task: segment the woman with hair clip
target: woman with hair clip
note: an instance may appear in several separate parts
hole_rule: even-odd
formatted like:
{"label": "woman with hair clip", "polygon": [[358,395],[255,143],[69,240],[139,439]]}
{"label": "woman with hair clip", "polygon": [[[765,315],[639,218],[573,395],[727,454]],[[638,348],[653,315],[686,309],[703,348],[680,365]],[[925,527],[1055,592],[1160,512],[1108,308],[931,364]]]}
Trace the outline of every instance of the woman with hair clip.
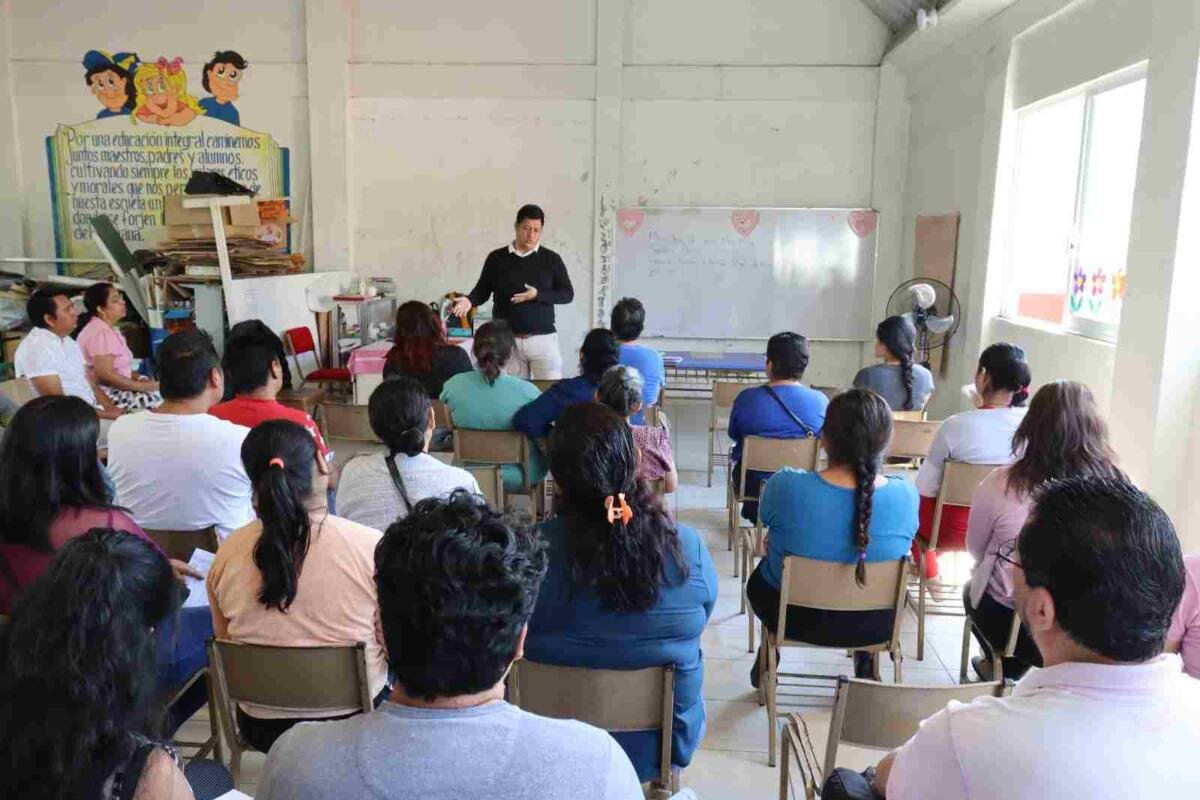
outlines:
{"label": "woman with hair clip", "polygon": [[914,341],[917,333],[911,321],[901,316],[892,316],[879,323],[876,330],[875,357],[882,359],[883,363],[864,368],[857,373],[853,382],[853,388],[871,390],[883,397],[893,411],[919,411],[924,409],[934,389],[934,383],[931,372],[922,365],[914,363]]}
{"label": "woman with hair clip", "polygon": [[64,544],[41,577],[24,593],[0,639],[0,797],[28,800],[71,798],[85,800],[189,800],[194,797],[182,770],[178,754],[167,744],[158,727],[163,711],[155,671],[157,630],[178,606],[180,590],[168,561],[153,546],[134,534],[99,526]]}
{"label": "woman with hair clip", "polygon": [[662,480],[665,494],[675,492],[678,487],[678,475],[673,458],[670,434],[666,428],[654,427],[633,423],[642,408],[644,392],[643,380],[638,370],[632,366],[617,365],[605,372],[596,393],[596,401],[609,407],[625,418],[630,425],[639,456],[638,477],[651,482]]}
{"label": "woman with hair clip", "polygon": [[[549,566],[529,627],[524,657],[539,663],[605,669],[634,669],[675,664],[673,764],[680,769],[688,765],[704,731],[703,676],[700,636],[716,602],[718,579],[703,538],[692,528],[674,524],[647,483],[637,478],[637,451],[628,425],[616,412],[595,402],[571,405],[559,418],[550,441],[551,468],[555,479],[557,517],[539,526],[549,548]],[[612,732],[644,783],[659,775],[660,735],[656,732]]]}
{"label": "woman with hair clip", "polygon": [[[378,705],[386,694],[387,658],[376,628],[377,598],[374,577],[374,551],[383,534],[378,530],[327,513],[328,466],[306,428],[288,420],[271,420],[260,424],[247,435],[240,454],[253,487],[257,520],[231,534],[222,544],[208,574],[207,583],[215,637],[251,644],[294,647],[313,647],[365,642],[369,688]],[[295,723],[312,717],[242,703],[237,710],[238,726],[247,743],[264,753]],[[319,715],[320,719],[345,718],[359,712],[357,708],[334,709]]]}
{"label": "woman with hair clip", "polygon": [[[901,476],[884,476],[880,461],[892,434],[892,411],[882,397],[870,391],[853,389],[836,396],[827,407],[821,443],[828,456],[826,470],[810,472],[785,468],[774,474],[764,486],[761,502],[761,519],[769,531],[766,554],[748,580],[746,590],[753,613],[771,629],[777,625],[784,560],[789,555],[856,566],[855,580],[861,585],[865,580],[865,563],[899,559],[909,551],[917,526],[918,499],[914,486]],[[788,635],[832,647],[888,638],[895,619],[891,610],[857,612],[799,608],[788,611]],[[872,677],[877,673],[871,653],[855,652],[855,676]],[[756,659],[751,675],[752,686],[758,687],[760,659]]]}
{"label": "woman with hair clip", "polygon": [[[533,383],[504,372],[514,350],[515,339],[509,324],[502,320],[494,320],[479,326],[473,338],[473,353],[479,369],[457,375],[446,381],[440,398],[446,405],[456,427],[483,430],[514,430],[513,419],[517,411],[538,397],[541,393]],[[509,464],[501,467],[506,492],[518,490],[524,486],[521,464]],[[531,454],[532,474],[530,480],[534,485],[546,475],[545,463],[540,450],[534,448]]]}
{"label": "woman with hair clip", "polygon": [[383,371],[384,379],[403,376],[415,379],[425,388],[428,398],[437,399],[441,395],[445,381],[457,374],[473,371],[470,359],[463,349],[448,342],[443,322],[427,304],[414,300],[402,303],[396,311],[394,345],[387,354]]}
{"label": "woman with hair clip", "polygon": [[93,284],[86,289],[83,296],[86,312],[80,317],[75,337],[88,367],[94,372],[97,383],[113,403],[124,410],[132,411],[156,408],[162,404],[157,382],[132,374],[133,354],[117,326],[127,313],[126,302],[120,288],[102,282]]}
{"label": "woman with hair clip", "polygon": [[[1025,414],[1032,374],[1024,349],[1009,343],[996,343],[986,348],[980,356],[973,384],[967,387],[976,409],[954,415],[943,422],[916,476],[916,486],[921,497],[919,536],[928,541],[931,535],[933,518],[946,462],[951,460],[976,464],[1008,464],[1014,460],[1013,437]],[[964,549],[969,508],[950,506],[943,509],[938,542],[939,548]],[[930,580],[938,576],[937,552],[930,551],[924,567]],[[912,549],[914,563],[920,565],[920,552],[915,542]]]}
{"label": "woman with hair clip", "polygon": [[339,481],[336,506],[344,518],[383,531],[394,522],[406,516],[415,504],[428,497],[447,495],[459,487],[478,494],[480,490],[477,481],[466,470],[446,464],[427,453],[434,434],[434,417],[430,401],[422,385],[411,378],[398,378],[382,382],[372,393],[368,406],[369,421],[373,431],[388,449],[387,454],[358,455],[346,463]]}
{"label": "woman with hair clip", "polygon": [[[1030,511],[1034,489],[1045,481],[1080,475],[1126,480],[1108,440],[1107,426],[1088,387],[1078,382],[1056,381],[1040,387],[1013,436],[1010,449],[1020,455],[1012,465],[994,470],[976,489],[970,510],[966,546],[977,563],[963,601],[985,637],[979,639],[985,658],[974,658],[972,664],[984,680],[993,681],[990,644],[1002,647],[1007,641],[1014,611],[1012,552]],[[1032,666],[1042,666],[1042,659],[1026,628],[1020,628],[1014,657],[1003,659],[1004,678],[1018,679]]]}

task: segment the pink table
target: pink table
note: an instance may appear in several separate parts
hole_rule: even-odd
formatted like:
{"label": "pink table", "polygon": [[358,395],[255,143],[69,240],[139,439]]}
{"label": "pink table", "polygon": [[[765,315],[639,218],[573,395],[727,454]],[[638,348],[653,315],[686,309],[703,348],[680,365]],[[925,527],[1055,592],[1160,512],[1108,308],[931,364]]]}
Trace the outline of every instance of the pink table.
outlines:
{"label": "pink table", "polygon": [[[382,374],[387,354],[393,346],[392,341],[381,341],[354,350],[349,357],[348,366],[352,376],[376,374]],[[450,339],[451,343],[455,344],[464,349],[474,364],[471,339]]]}

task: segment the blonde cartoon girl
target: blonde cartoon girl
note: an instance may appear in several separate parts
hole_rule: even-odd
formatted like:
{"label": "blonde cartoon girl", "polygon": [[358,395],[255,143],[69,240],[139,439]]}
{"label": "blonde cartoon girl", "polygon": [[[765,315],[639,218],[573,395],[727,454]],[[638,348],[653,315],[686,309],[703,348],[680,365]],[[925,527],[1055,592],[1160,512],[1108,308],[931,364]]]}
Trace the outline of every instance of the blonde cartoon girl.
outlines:
{"label": "blonde cartoon girl", "polygon": [[187,77],[182,67],[182,59],[178,57],[170,61],[161,56],[157,61],[144,63],[139,66],[134,76],[137,98],[133,114],[134,121],[140,121],[167,126],[180,126],[188,124],[198,115],[206,113],[186,90]]}

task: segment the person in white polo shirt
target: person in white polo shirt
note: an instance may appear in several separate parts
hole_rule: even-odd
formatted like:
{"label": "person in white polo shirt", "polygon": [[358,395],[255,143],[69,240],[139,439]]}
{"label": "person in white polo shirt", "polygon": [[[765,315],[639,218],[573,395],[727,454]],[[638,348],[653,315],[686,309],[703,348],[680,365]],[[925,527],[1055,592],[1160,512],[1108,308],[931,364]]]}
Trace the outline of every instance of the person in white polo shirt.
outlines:
{"label": "person in white polo shirt", "polygon": [[199,329],[171,334],[158,349],[157,358],[162,405],[156,409],[120,418],[110,430],[108,469],[116,488],[116,504],[128,510],[133,519],[145,529],[192,530],[215,526],[220,539],[253,520],[252,487],[241,460],[241,447],[250,429],[213,416],[207,412],[222,399],[224,388],[223,372],[210,336]]}
{"label": "person in white polo shirt", "polygon": [[[1179,541],[1169,518],[1149,496],[1126,482],[1112,478],[1076,477],[1044,483],[1014,549],[996,554],[1013,565],[1016,607],[1041,653],[1045,667],[1028,672],[1008,698],[987,697],[968,704],[955,703],[923,722],[916,735],[877,766],[874,789],[892,800],[1105,799],[1200,797],[1200,773],[1192,762],[1200,752],[1200,683],[1183,674],[1179,656],[1163,653],[1165,636],[1184,590],[1185,572]],[[847,794],[825,792],[826,800]]]}
{"label": "person in white polo shirt", "polygon": [[76,326],[78,311],[64,293],[48,288],[35,290],[27,302],[27,316],[34,327],[18,346],[14,357],[15,377],[28,379],[38,396],[75,396],[95,407],[101,420],[101,443],[105,439],[108,423],[124,414],[98,386],[86,366],[82,352],[71,334]]}

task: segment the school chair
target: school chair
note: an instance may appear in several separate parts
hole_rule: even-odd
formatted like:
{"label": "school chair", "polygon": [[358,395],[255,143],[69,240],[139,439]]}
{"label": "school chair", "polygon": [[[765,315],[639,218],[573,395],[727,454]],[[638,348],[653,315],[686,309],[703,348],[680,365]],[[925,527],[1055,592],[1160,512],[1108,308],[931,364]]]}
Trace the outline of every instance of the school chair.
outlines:
{"label": "school chair", "polygon": [[509,701],[523,710],[546,717],[578,720],[609,732],[660,731],[661,741],[659,782],[672,793],[678,791],[679,773],[672,768],[673,709],[674,695],[674,664],[634,670],[593,669],[547,665],[525,659],[513,664],[507,682]]}
{"label": "school chair", "polygon": [[535,484],[531,482],[532,466],[532,444],[524,433],[508,430],[484,430],[454,427],[453,443],[455,463],[461,465],[465,463],[502,466],[506,464],[515,464],[521,467],[523,484],[521,488],[506,493],[529,496],[535,516],[541,517],[546,507],[544,479]]}
{"label": "school chair", "polygon": [[362,442],[382,443],[371,427],[369,417],[369,406],[363,405],[322,401],[318,408],[318,421],[325,439],[343,439]]}
{"label": "school chair", "polygon": [[252,748],[241,736],[236,723],[237,703],[252,703],[277,709],[302,711],[309,715],[323,711],[356,708],[365,713],[372,711],[373,705],[365,660],[365,644],[361,642],[347,645],[318,647],[280,647],[244,644],[222,639],[209,639],[208,644],[210,670],[214,676],[215,710],[230,753],[230,770],[236,787],[240,781],[241,753]]}
{"label": "school chair", "polygon": [[[338,387],[345,391],[349,390],[352,378],[348,368],[322,366],[311,330],[307,327],[298,327],[284,331],[283,341],[286,353],[292,357],[297,372],[303,383],[311,382]],[[307,372],[301,365],[300,356],[311,354],[315,368]]]}
{"label": "school chair", "polygon": [[0,382],[0,394],[4,395],[16,405],[21,406],[38,396],[36,391],[29,380],[24,378],[17,378],[11,380]]}
{"label": "school chair", "polygon": [[[925,561],[929,553],[939,550],[938,543],[944,508],[950,506],[970,508],[973,494],[980,483],[993,471],[1003,465],[995,464],[971,464],[964,462],[946,461],[941,487],[936,502],[929,541],[918,535],[914,539],[921,558],[918,570],[918,595],[915,605],[917,620],[917,660],[923,660],[924,654],[926,614],[938,616],[964,616],[961,599],[962,585],[939,581],[935,584],[928,579]],[[909,605],[914,605],[910,590],[908,598]]]}
{"label": "school chair", "polygon": [[461,467],[474,476],[479,485],[483,496],[492,508],[503,511],[505,500],[502,467],[497,465],[487,465],[485,466],[465,466]]}
{"label": "school chair", "polygon": [[[968,684],[968,668],[971,637],[973,629],[978,634],[980,638],[988,643],[988,648],[992,654],[992,676],[997,679],[1003,677],[1003,658],[1010,658],[1014,655],[1021,626],[1020,616],[1014,612],[1012,621],[1003,649],[999,648],[987,638],[977,624],[972,612],[965,609],[965,616],[960,665],[960,683]],[[964,607],[966,598],[964,594]]]}
{"label": "school chair", "polygon": [[185,697],[193,686],[199,681],[205,681],[206,687],[210,734],[208,738],[200,742],[184,740],[172,737],[175,745],[180,748],[196,748],[196,752],[188,758],[188,762],[202,760],[211,752],[218,763],[223,761],[217,717],[214,683],[208,666],[200,669],[185,681],[183,685],[174,691],[164,705],[168,711]]}
{"label": "school chair", "polygon": [[[812,437],[800,439],[778,439],[755,436],[748,436],[743,439],[740,477],[735,488],[731,489],[728,513],[729,537],[736,551],[739,543],[740,519],[740,506],[745,501],[758,502],[765,480],[760,482],[757,494],[749,495],[746,488],[750,472],[774,473],[785,467],[807,470],[816,470],[821,440]],[[753,552],[758,552],[761,548],[763,530],[761,519],[756,519],[753,528]],[[734,553],[734,577],[742,573],[743,581],[749,577],[745,568],[739,570],[739,563],[748,560],[744,549]],[[742,611],[746,608],[743,602]]]}
{"label": "school chair", "polygon": [[538,388],[540,392],[545,392],[558,382],[558,379],[532,379],[530,382],[534,384]]}
{"label": "school chair", "polygon": [[[713,385],[708,430],[708,463],[707,486],[711,487],[715,465],[729,467],[730,464],[728,450],[716,451],[718,433],[723,435],[729,424],[729,415],[737,395],[753,385],[739,382],[714,381]],[[731,535],[728,550],[733,548],[733,540]],[[727,491],[727,502],[729,497]]]}
{"label": "school chair", "polygon": [[922,721],[945,708],[950,701],[969,703],[980,697],[1004,697],[1011,693],[1013,683],[1001,681],[960,686],[936,687],[880,683],[841,676],[839,680],[825,751],[824,765],[817,771],[818,762],[807,726],[799,714],[791,714],[784,730],[784,752],[780,799],[786,800],[792,761],[802,774],[806,800],[819,797],[823,785],[835,770],[838,747],[842,742],[857,747],[890,752],[908,741],[917,731]]}
{"label": "school chair", "polygon": [[452,424],[449,411],[446,405],[441,400],[431,400],[431,407],[434,413],[435,423],[435,427],[442,428],[451,428]]}
{"label": "school chair", "polygon": [[[880,681],[880,653],[887,652],[892,657],[895,683],[901,683],[903,657],[900,639],[904,606],[907,568],[910,561],[907,556],[891,561],[866,563],[866,584],[860,587],[855,580],[856,564],[845,564],[788,556],[784,561],[777,626],[774,630],[762,623],[763,644],[759,651],[759,703],[767,705],[769,728],[769,765],[776,766],[777,698],[780,678],[836,680],[836,676],[805,673],[787,673],[779,671],[777,650],[784,647],[813,647],[826,649],[866,651],[873,654],[875,678]],[[792,605],[830,611],[893,611],[893,622],[890,635],[884,640],[843,643],[835,647],[789,638],[786,632],[789,609]]]}
{"label": "school chair", "polygon": [[922,422],[927,419],[927,411],[923,410],[899,410],[893,412],[893,418],[897,421]]}
{"label": "school chair", "polygon": [[[907,459],[915,468],[926,457],[939,429],[943,425],[941,421],[908,420],[898,417],[894,420],[892,437],[884,453],[885,459]],[[902,463],[899,467],[908,467]]]}
{"label": "school chair", "polygon": [[214,526],[209,526],[204,528],[196,530],[147,529],[145,531],[150,537],[169,558],[187,562],[191,559],[194,550],[201,549],[215,554],[219,545],[218,535]]}

